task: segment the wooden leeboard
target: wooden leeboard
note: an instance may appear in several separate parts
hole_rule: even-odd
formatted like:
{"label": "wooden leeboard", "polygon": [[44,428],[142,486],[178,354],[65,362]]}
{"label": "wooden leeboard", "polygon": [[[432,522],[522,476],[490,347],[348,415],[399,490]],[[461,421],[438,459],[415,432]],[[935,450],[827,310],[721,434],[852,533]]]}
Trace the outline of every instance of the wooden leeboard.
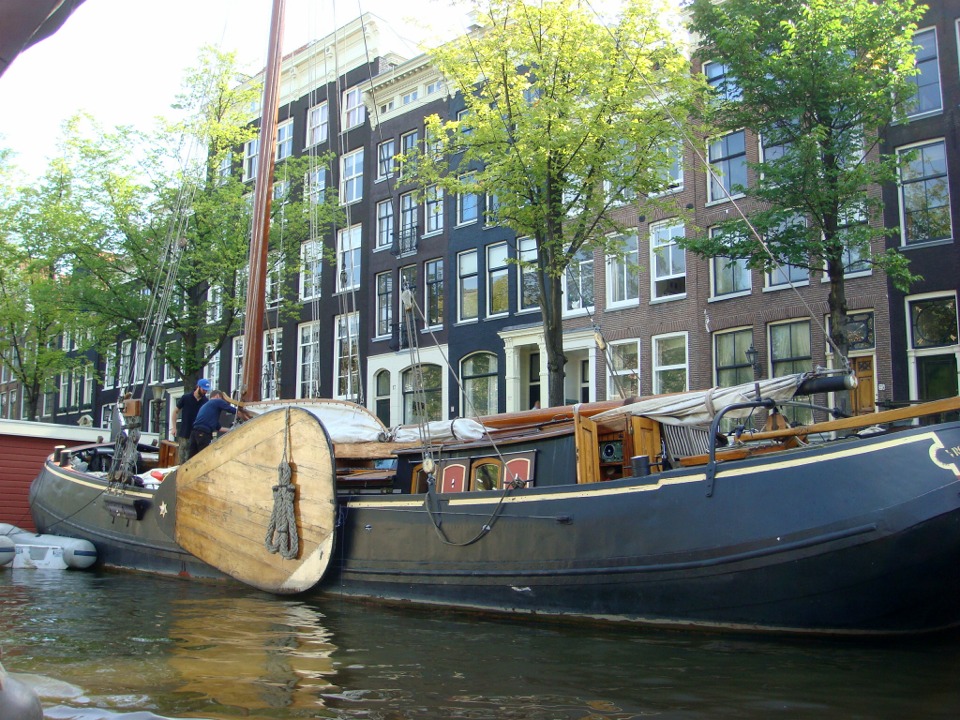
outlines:
{"label": "wooden leeboard", "polygon": [[[335,513],[335,467],[329,439],[320,421],[299,407],[267,412],[229,432],[178,469],[175,538],[185,550],[234,578],[265,591],[282,594],[295,593],[309,589],[323,577],[332,553]],[[288,560],[265,549],[265,538],[273,510],[273,486],[279,482],[278,467],[283,459],[285,438],[292,483],[296,488],[296,518],[299,537],[298,557]]]}

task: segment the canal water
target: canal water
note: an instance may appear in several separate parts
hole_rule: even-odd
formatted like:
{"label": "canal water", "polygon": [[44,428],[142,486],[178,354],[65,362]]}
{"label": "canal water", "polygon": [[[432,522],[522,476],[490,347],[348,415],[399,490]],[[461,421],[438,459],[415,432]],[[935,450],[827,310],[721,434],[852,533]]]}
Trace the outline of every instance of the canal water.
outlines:
{"label": "canal water", "polygon": [[960,634],[901,641],[804,640],[699,632],[669,632],[480,618],[444,612],[374,607],[337,598],[279,599],[245,588],[124,574],[22,570],[0,569],[0,650],[5,668],[38,690],[47,719],[70,720],[341,718],[404,720],[408,718],[554,720],[701,719],[960,718]]}

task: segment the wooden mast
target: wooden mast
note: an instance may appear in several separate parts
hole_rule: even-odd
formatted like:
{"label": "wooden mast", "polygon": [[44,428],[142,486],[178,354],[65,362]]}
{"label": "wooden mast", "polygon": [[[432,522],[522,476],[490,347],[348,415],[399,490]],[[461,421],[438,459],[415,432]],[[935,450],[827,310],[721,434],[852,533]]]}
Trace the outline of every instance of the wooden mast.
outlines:
{"label": "wooden mast", "polygon": [[242,400],[252,402],[260,399],[261,389],[263,334],[271,203],[273,184],[277,119],[279,104],[279,79],[281,66],[285,0],[273,0],[267,60],[265,71],[257,171],[254,185],[252,233],[249,257],[249,271],[244,328],[242,377]]}

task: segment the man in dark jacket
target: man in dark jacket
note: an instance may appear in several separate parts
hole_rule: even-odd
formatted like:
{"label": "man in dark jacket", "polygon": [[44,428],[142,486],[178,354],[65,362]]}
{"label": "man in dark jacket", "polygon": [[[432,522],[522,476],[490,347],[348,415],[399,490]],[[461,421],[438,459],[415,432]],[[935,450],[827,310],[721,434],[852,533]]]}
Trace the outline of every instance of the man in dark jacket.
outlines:
{"label": "man in dark jacket", "polygon": [[173,417],[173,424],[176,428],[178,416],[181,424],[177,428],[176,435],[178,443],[178,463],[181,464],[186,461],[189,456],[189,442],[195,420],[200,409],[207,401],[207,394],[211,388],[211,384],[208,379],[202,378],[197,381],[194,391],[177,399]]}
{"label": "man in dark jacket", "polygon": [[214,432],[220,430],[220,416],[222,412],[236,414],[242,419],[249,419],[249,415],[242,409],[224,400],[222,391],[215,390],[210,393],[208,401],[201,408],[196,417],[190,437],[190,441],[188,458],[192,457],[210,444]]}

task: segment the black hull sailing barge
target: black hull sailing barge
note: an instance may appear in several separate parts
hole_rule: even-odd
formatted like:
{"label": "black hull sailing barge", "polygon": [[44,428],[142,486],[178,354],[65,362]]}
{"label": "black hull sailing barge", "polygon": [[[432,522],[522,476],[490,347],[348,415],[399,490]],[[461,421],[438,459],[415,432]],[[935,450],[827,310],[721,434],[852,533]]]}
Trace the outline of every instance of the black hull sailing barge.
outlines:
{"label": "black hull sailing barge", "polygon": [[[150,487],[131,473],[94,472],[104,448],[79,446],[49,459],[30,490],[34,522],[40,531],[90,540],[104,566],[192,577],[233,578],[274,594],[317,592],[503,613],[655,624],[843,634],[928,632],[956,626],[960,616],[960,422],[925,424],[939,414],[960,411],[960,398],[797,428],[771,422],[769,431],[720,436],[721,421],[761,412],[776,420],[778,406],[799,397],[847,391],[846,376],[789,376],[736,387],[629,402],[607,402],[437,423],[390,432],[365,407],[337,401],[256,402],[259,385],[273,141],[283,0],[275,0],[264,97],[243,363],[246,408],[258,414]],[[116,449],[140,471],[153,471],[142,452]]]}

